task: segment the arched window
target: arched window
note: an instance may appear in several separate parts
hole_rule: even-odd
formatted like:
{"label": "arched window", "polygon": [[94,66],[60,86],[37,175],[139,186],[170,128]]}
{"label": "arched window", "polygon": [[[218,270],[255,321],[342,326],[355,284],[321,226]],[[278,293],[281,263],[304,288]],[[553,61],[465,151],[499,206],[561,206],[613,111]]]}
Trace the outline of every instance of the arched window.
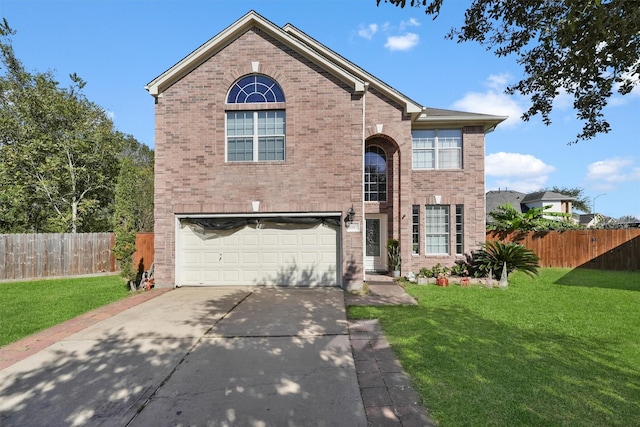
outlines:
{"label": "arched window", "polygon": [[374,146],[368,146],[365,151],[365,172],[364,191],[365,201],[387,201],[387,171],[386,154],[380,147]]}
{"label": "arched window", "polygon": [[231,104],[246,103],[258,103],[281,102],[285,102],[284,94],[281,88],[275,81],[264,75],[251,75],[242,78],[235,83],[228,92],[227,103]]}
{"label": "arched window", "polygon": [[[226,158],[229,162],[285,161],[285,130],[286,116],[283,107],[285,100],[284,94],[280,86],[272,79],[263,75],[250,75],[242,78],[232,85],[227,96],[227,104],[245,104],[247,108],[242,110],[235,109],[226,112]],[[264,104],[275,103],[273,107],[261,105],[252,108],[251,104]]]}

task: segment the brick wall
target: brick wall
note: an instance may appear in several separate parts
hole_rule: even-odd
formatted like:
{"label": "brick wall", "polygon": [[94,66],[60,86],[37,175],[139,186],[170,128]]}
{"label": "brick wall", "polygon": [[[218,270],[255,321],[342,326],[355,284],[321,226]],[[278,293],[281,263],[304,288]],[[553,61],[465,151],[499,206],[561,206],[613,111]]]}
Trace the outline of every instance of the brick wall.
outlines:
{"label": "brick wall", "polygon": [[[158,285],[174,284],[174,266],[176,215],[203,213],[252,213],[251,200],[260,200],[260,212],[342,212],[343,218],[350,205],[356,208],[356,219],[364,228],[363,205],[366,213],[387,213],[389,236],[400,239],[403,259],[403,272],[416,271],[419,267],[438,262],[452,265],[456,256],[441,259],[411,256],[412,205],[432,203],[433,195],[442,195],[442,204],[450,204],[455,214],[455,204],[464,204],[466,252],[484,241],[484,134],[482,128],[466,127],[463,132],[463,171],[411,171],[411,120],[403,111],[403,107],[372,88],[366,95],[352,93],[353,89],[303,57],[255,28],[242,35],[162,93],[156,104],[156,137],[155,272]],[[265,163],[225,163],[225,111],[239,107],[225,105],[226,92],[237,79],[253,72],[251,62],[259,62],[259,71],[280,83],[286,98],[286,161]],[[362,167],[363,107],[366,111],[364,130],[367,144],[381,145],[388,155],[389,183],[389,202],[362,204]],[[350,286],[362,283],[363,233],[348,233],[341,227],[343,285]],[[424,223],[422,219],[421,246],[424,238]]]}
{"label": "brick wall", "polygon": [[[351,205],[360,206],[361,200],[362,97],[353,95],[349,87],[299,55],[259,31],[249,31],[168,89],[158,99],[156,107],[156,276],[159,283],[172,284],[174,280],[175,214],[200,213],[251,213],[251,200],[260,200],[260,212],[345,212]],[[259,72],[272,77],[281,85],[286,97],[286,161],[265,163],[225,163],[225,97],[228,90],[238,77],[252,73],[251,62],[260,62]],[[348,280],[362,282],[362,241],[343,231],[342,240],[344,256],[343,271],[349,274]],[[356,220],[361,221],[362,212],[357,212]]]}

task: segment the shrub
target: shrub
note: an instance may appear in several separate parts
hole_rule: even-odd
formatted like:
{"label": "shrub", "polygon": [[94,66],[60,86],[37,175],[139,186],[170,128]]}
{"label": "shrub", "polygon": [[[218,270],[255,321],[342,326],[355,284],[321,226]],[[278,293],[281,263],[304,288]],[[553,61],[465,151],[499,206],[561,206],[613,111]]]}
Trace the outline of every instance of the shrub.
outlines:
{"label": "shrub", "polygon": [[474,274],[478,277],[486,277],[491,269],[495,278],[498,278],[502,272],[504,263],[506,263],[508,273],[518,270],[532,276],[538,275],[539,258],[534,252],[515,242],[503,243],[499,241],[485,242],[480,250],[474,253],[472,266],[473,265]]}
{"label": "shrub", "polygon": [[401,257],[400,252],[399,243],[397,239],[389,239],[387,243],[388,259],[388,264],[389,270],[394,271],[399,271],[401,268]]}

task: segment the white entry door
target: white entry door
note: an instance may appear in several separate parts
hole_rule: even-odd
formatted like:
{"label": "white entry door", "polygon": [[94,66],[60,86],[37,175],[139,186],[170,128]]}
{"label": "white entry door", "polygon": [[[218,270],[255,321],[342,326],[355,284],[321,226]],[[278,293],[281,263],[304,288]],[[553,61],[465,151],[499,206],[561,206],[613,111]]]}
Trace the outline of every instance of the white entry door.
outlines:
{"label": "white entry door", "polygon": [[387,214],[366,214],[365,219],[365,271],[387,271],[387,253],[386,249],[387,239]]}

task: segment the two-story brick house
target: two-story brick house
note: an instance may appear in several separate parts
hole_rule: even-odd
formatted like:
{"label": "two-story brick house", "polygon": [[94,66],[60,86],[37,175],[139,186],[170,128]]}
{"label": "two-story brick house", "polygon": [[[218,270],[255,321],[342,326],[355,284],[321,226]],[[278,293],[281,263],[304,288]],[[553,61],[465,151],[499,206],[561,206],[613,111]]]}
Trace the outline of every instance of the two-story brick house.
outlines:
{"label": "two-story brick house", "polygon": [[393,237],[400,242],[403,273],[438,263],[451,266],[457,258],[479,246],[485,240],[484,137],[506,118],[423,107],[289,24],[281,28],[252,11],[225,29],[147,85],[156,102],[155,179],[155,273],[157,286],[274,284],[288,286],[326,286],[361,287],[367,271],[387,271],[386,242]]}

